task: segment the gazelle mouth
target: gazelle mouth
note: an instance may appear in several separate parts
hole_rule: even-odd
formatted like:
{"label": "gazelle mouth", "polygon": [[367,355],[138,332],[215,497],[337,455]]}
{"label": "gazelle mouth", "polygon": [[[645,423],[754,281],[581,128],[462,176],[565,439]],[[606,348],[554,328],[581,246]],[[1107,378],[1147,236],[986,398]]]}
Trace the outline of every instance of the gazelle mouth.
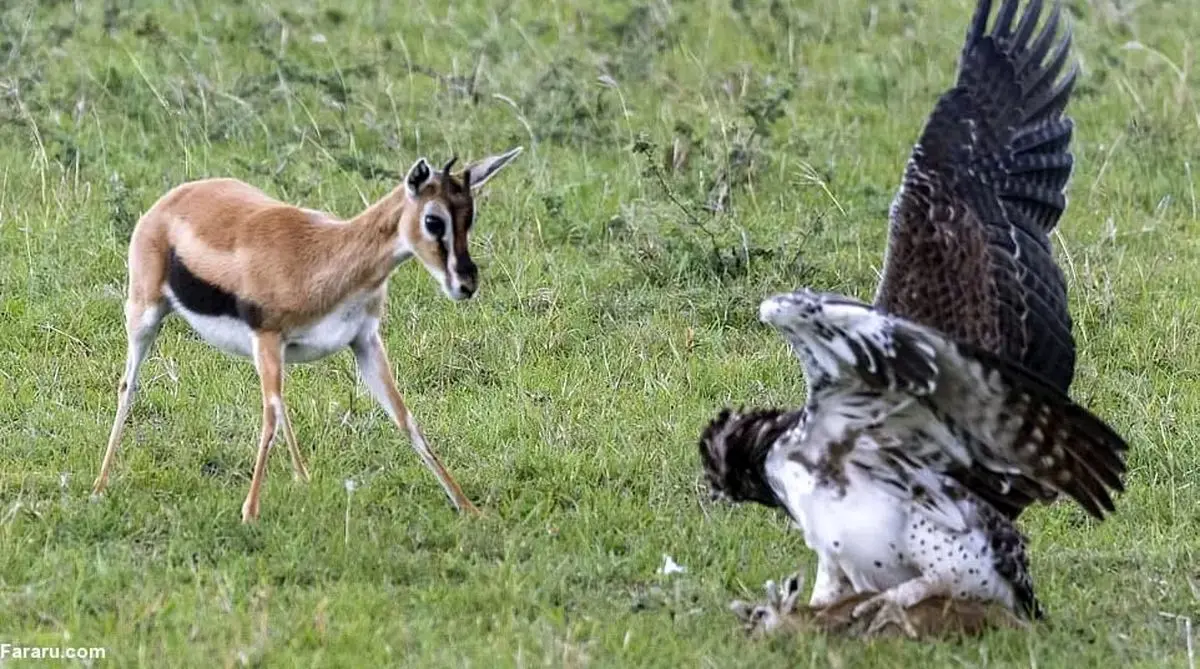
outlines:
{"label": "gazelle mouth", "polygon": [[464,283],[451,275],[443,284],[443,290],[449,298],[455,301],[461,301],[471,299],[478,291],[477,286],[472,286]]}

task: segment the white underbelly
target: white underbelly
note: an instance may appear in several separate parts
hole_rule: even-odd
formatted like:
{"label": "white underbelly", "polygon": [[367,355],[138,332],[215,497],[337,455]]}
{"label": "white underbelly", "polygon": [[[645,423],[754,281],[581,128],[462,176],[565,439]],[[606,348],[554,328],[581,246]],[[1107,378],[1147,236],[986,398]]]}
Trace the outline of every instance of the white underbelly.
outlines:
{"label": "white underbelly", "polygon": [[174,311],[180,315],[203,341],[224,352],[240,357],[252,358],[252,330],[241,320],[236,317],[205,315],[186,309],[174,297],[167,293]]}
{"label": "white underbelly", "polygon": [[346,348],[355,338],[368,329],[370,323],[375,322],[375,318],[367,312],[364,301],[354,300],[342,304],[335,310],[310,324],[285,333],[285,356],[287,362],[307,362],[321,359]]}
{"label": "white underbelly", "polygon": [[822,511],[813,515],[814,536],[822,551],[833,558],[858,592],[882,590],[899,584],[919,575],[918,571],[905,556],[906,539],[905,534],[909,521],[908,506],[895,497],[873,487],[851,484],[847,486],[845,495],[837,500],[827,493],[824,499],[816,495],[812,503]]}
{"label": "white underbelly", "polygon": [[786,488],[789,496],[784,502],[796,515],[808,546],[819,554],[834,561],[850,581],[856,592],[883,590],[918,576],[919,572],[906,556],[906,533],[909,522],[909,505],[876,487],[851,480],[840,497],[834,488],[815,485],[815,480],[801,464],[793,462],[775,471],[783,471],[782,478],[792,479],[776,489]]}
{"label": "white underbelly", "polygon": [[[367,312],[365,296],[344,302],[328,314],[313,322],[283,333],[283,359],[285,363],[303,363],[322,359],[345,348],[376,319]],[[253,331],[245,322],[235,317],[205,315],[186,309],[166,287],[165,292],[174,309],[203,341],[224,352],[235,356],[253,358]]]}

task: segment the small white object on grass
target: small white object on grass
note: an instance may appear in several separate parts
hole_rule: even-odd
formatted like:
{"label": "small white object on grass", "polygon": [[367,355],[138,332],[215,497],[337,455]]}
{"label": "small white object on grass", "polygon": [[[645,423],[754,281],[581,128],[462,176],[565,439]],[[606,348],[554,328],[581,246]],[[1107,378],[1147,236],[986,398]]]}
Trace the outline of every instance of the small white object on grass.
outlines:
{"label": "small white object on grass", "polygon": [[670,556],[666,554],[663,554],[664,565],[657,570],[657,574],[668,575],[679,573],[686,573],[686,567],[680,565]]}

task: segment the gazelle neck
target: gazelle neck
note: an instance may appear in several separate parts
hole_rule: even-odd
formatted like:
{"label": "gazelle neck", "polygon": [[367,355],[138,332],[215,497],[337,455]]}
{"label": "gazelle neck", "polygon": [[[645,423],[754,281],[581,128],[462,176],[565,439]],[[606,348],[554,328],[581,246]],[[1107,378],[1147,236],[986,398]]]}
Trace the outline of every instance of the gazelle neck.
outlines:
{"label": "gazelle neck", "polygon": [[413,251],[409,242],[403,232],[403,226],[412,203],[408,198],[405,188],[402,184],[379,199],[349,221],[350,229],[358,238],[366,240],[377,247],[374,252],[366,254],[385,271],[389,272],[401,263],[413,256]]}
{"label": "gazelle neck", "polygon": [[330,242],[325,246],[330,251],[319,272],[322,276],[319,282],[330,287],[318,310],[332,306],[328,301],[338,302],[346,296],[361,289],[382,284],[399,263],[412,256],[400,228],[406,202],[405,191],[401,188],[392,191],[343,224],[324,228]]}

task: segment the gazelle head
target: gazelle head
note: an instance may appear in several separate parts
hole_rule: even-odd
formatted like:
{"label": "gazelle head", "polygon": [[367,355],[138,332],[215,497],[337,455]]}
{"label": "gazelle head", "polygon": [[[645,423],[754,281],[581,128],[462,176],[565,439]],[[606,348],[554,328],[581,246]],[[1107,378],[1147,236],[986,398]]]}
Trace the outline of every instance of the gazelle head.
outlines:
{"label": "gazelle head", "polygon": [[473,193],[517,156],[524,147],[517,147],[509,151],[473,162],[456,174],[451,171],[458,158],[452,158],[439,170],[435,170],[425,158],[418,159],[406,174],[404,186],[408,197],[400,225],[399,251],[415,255],[441,287],[447,296],[454,300],[471,298],[478,290],[478,270],[470,255],[468,240],[476,215]]}

